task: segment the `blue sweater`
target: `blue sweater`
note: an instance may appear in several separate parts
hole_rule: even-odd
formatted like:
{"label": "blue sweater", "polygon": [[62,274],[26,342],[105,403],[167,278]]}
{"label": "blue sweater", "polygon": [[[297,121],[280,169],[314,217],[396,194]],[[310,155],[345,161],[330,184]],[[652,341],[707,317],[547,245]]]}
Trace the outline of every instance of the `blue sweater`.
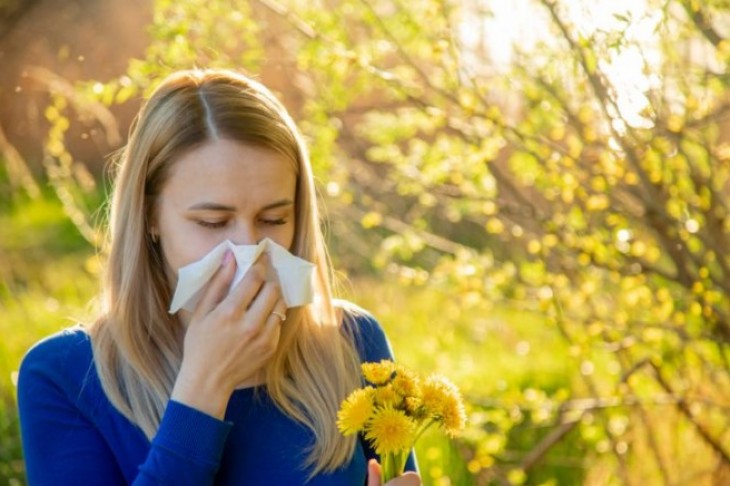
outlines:
{"label": "blue sweater", "polygon": [[[82,327],[62,331],[39,342],[25,356],[20,368],[18,386],[18,401],[27,478],[30,485],[165,485],[300,485],[307,482],[308,473],[301,465],[307,449],[315,440],[311,431],[282,413],[267,395],[265,387],[241,389],[232,393],[223,422],[174,400],[169,402],[156,434],[150,443],[141,430],[114,409],[103,391],[95,368],[89,336]],[[378,361],[393,356],[383,329],[372,317],[360,316],[354,319],[356,347],[363,361]],[[307,485],[363,485],[366,480],[366,462],[376,454],[362,441],[358,441],[353,459],[335,472],[314,476]],[[415,470],[415,458],[411,456],[407,469]]]}

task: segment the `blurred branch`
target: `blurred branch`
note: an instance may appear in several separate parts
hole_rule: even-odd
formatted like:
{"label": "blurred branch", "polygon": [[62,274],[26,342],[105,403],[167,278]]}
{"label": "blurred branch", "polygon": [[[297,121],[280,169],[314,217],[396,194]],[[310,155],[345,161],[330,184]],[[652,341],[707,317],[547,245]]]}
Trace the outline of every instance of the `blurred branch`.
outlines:
{"label": "blurred branch", "polygon": [[43,67],[37,66],[28,66],[25,71],[28,77],[39,83],[52,93],[57,93],[69,100],[81,117],[97,120],[102,126],[106,135],[106,142],[110,147],[115,148],[119,146],[123,143],[118,124],[113,114],[101,103],[88,100],[74,88],[72,84],[64,78]]}
{"label": "blurred branch", "polygon": [[[716,260],[722,272],[722,276],[716,277],[712,274],[708,275],[717,286],[723,289],[726,294],[730,296],[730,269],[725,259],[725,250],[728,246],[728,242],[721,227],[723,223],[715,219],[720,208],[725,208],[725,202],[722,198],[722,191],[711,190],[709,208],[703,209],[700,204],[698,209],[702,214],[705,220],[705,224],[696,234],[702,241],[706,248],[710,248],[717,257]],[[695,192],[699,193],[702,187],[711,187],[711,178],[713,169],[711,148],[706,144],[697,142],[697,145],[703,149],[707,158],[710,173],[707,178],[701,174],[692,158],[683,147],[681,143],[677,143],[677,150],[685,159],[691,168],[690,179],[695,187]],[[702,262],[694,261],[698,266],[702,266]]]}
{"label": "blurred branch", "polygon": [[425,87],[450,101],[457,106],[461,105],[457,97],[453,93],[433,84],[430,77],[426,73],[410,56],[403,46],[393,34],[378,13],[377,13],[368,0],[360,0],[360,3],[364,5],[375,19],[382,32],[396,49],[398,54],[405,63],[414,70]]}
{"label": "blurred branch", "polygon": [[[647,207],[647,211],[661,217],[656,223],[661,223],[661,228],[665,227],[665,223],[673,221],[665,211],[666,196],[655,186],[642,168],[637,154],[634,149],[616,129],[613,125],[613,117],[611,110],[620,118],[620,111],[616,105],[615,100],[610,96],[606,80],[597,68],[591,66],[584,48],[580,46],[572,36],[567,26],[558,13],[553,0],[541,0],[542,4],[546,7],[553,21],[559,29],[564,39],[568,44],[571,51],[577,55],[580,66],[588,81],[593,91],[611,130],[612,134],[620,145],[628,160],[637,174],[647,194],[640,194],[642,202]],[[672,252],[677,259],[678,267],[684,267],[683,263],[684,257],[672,247],[667,250]],[[686,272],[683,268],[679,268],[680,273]]]}
{"label": "blurred branch", "polygon": [[[610,449],[618,464],[618,473],[621,479],[625,484],[629,483],[628,467],[624,454],[620,453],[617,446],[617,442],[608,423],[604,422],[604,429],[607,437],[611,445]],[[552,291],[555,314],[554,320],[562,336],[570,346],[576,346],[575,340],[568,330],[565,322],[561,302],[557,291],[554,287]],[[594,378],[589,374],[580,373],[579,375],[585,384],[591,394],[595,397],[599,396]],[[588,353],[580,347],[582,356],[576,356],[576,360],[584,356]]]}
{"label": "blurred branch", "polygon": [[[721,443],[716,440],[696,418],[692,412],[688,403],[684,398],[680,397],[676,404],[678,409],[693,426],[703,440],[715,451],[726,466],[730,466],[730,456]],[[672,388],[663,376],[658,366],[651,362],[650,365],[654,371],[654,376],[658,384],[670,395],[675,395]]]}
{"label": "blurred branch", "polygon": [[29,169],[25,161],[17,150],[6,138],[2,125],[0,125],[0,152],[4,157],[7,163],[7,172],[12,188],[22,187],[30,197],[35,198],[40,195],[40,190]]}
{"label": "blurred branch", "polygon": [[724,39],[713,27],[710,20],[703,9],[701,8],[702,4],[700,2],[683,0],[680,2],[685,9],[690,19],[702,34],[713,46],[717,47]]}
{"label": "blurred branch", "polygon": [[558,425],[537,444],[523,459],[520,466],[522,470],[527,471],[531,469],[539,463],[552,447],[558,443],[571,431],[578,425],[579,425],[583,415],[573,420],[566,421],[562,421],[563,417],[559,414],[558,421]]}
{"label": "blurred branch", "polygon": [[75,199],[69,183],[70,178],[61,174],[56,160],[48,152],[44,150],[43,164],[49,177],[49,181],[55,192],[62,204],[65,213],[69,218],[80,233],[94,248],[100,248],[103,236],[101,232],[95,229],[89,219],[88,213],[81,208]]}
{"label": "blurred branch", "polygon": [[19,23],[22,18],[41,2],[40,0],[23,0],[19,2],[19,6],[10,11],[6,16],[0,18],[0,43],[12,32],[15,26]]}
{"label": "blurred branch", "polygon": [[[38,83],[50,93],[62,96],[74,109],[82,121],[87,123],[91,120],[95,120],[102,125],[105,136],[105,142],[111,147],[117,147],[122,144],[122,140],[117,122],[113,114],[101,103],[87,99],[83,93],[64,78],[43,67],[35,66],[27,66],[24,72],[27,77]],[[64,129],[59,136],[59,142],[63,144],[63,151],[66,157],[55,157],[49,152],[48,147],[44,147],[43,163],[51,185],[62,204],[64,211],[83,237],[92,245],[98,248],[101,241],[101,233],[93,227],[87,210],[78,203],[74,195],[75,189],[79,187],[74,180],[73,171],[74,162],[63,141]]]}
{"label": "blurred branch", "polygon": [[[653,422],[652,417],[648,412],[646,407],[642,404],[638,403],[635,408],[639,413],[641,417],[641,424],[646,430],[646,435],[649,447],[653,455],[665,485],[671,484],[668,471],[665,460],[662,454],[657,440],[657,436]],[[624,373],[621,383],[634,393],[635,391],[634,387],[628,379],[629,374],[636,371],[649,361],[647,360],[641,360],[633,366],[631,366],[628,373]],[[629,354],[625,352],[616,354],[622,367],[629,365],[630,359],[626,354]]]}
{"label": "blurred branch", "polygon": [[[685,123],[685,128],[700,128],[712,123],[716,123],[728,120],[730,117],[730,103],[723,103],[702,117],[689,120]],[[664,129],[665,134],[669,132],[668,130]]]}
{"label": "blurred branch", "polygon": [[584,129],[584,125],[576,114],[572,111],[568,102],[558,91],[555,86],[550,83],[542,76],[536,76],[535,80],[540,87],[556,101],[566,116],[570,124],[580,133]]}
{"label": "blurred branch", "polygon": [[[433,233],[415,228],[414,226],[391,216],[385,215],[382,219],[381,225],[385,228],[395,233],[401,234],[407,231],[413,232],[428,246],[437,250],[454,255],[469,249],[468,247],[439,236]],[[360,220],[368,213],[364,210],[353,206],[344,206],[342,209],[348,217]]]}
{"label": "blurred branch", "polygon": [[[681,401],[687,401],[686,398],[673,394],[666,393],[664,394],[657,394],[649,398],[629,394],[621,396],[580,398],[569,399],[559,404],[559,409],[563,412],[588,412],[608,409],[658,406],[668,406],[675,405]],[[467,399],[470,403],[483,408],[502,408],[515,407],[524,412],[534,410],[534,407],[522,405],[500,400],[483,398],[478,396],[468,396]],[[730,414],[730,406],[710,399],[698,397],[687,402],[696,403],[715,408]]]}
{"label": "blurred branch", "polygon": [[304,36],[311,39],[321,38],[321,34],[320,34],[306,22],[285,6],[275,0],[254,0],[258,3],[272,12],[283,18],[293,26]]}
{"label": "blurred branch", "polygon": [[[639,179],[644,191],[633,191],[645,207],[645,215],[644,220],[653,231],[664,250],[671,257],[677,271],[677,281],[687,288],[691,288],[696,280],[694,275],[699,267],[693,269],[691,265],[696,256],[681,238],[673,237],[674,229],[678,222],[673,219],[667,212],[667,196],[662,187],[652,182],[645,170],[641,167],[640,158],[635,147],[613,127],[611,109],[620,117],[620,111],[611,97],[606,86],[606,81],[597,69],[591,67],[584,49],[573,38],[567,26],[557,11],[555,3],[551,0],[541,0],[542,4],[546,7],[565,40],[569,44],[571,51],[576,53],[581,67],[609,124],[610,129],[614,137],[618,142]],[[730,329],[723,328],[723,332],[730,332]]]}

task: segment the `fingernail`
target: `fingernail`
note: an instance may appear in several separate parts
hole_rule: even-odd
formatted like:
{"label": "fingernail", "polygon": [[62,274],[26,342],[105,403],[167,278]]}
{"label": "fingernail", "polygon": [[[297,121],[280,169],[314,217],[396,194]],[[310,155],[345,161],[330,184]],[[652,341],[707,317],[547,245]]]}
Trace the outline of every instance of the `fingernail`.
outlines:
{"label": "fingernail", "polygon": [[232,251],[228,250],[227,250],[224,255],[221,265],[224,267],[230,264],[231,261],[233,257]]}

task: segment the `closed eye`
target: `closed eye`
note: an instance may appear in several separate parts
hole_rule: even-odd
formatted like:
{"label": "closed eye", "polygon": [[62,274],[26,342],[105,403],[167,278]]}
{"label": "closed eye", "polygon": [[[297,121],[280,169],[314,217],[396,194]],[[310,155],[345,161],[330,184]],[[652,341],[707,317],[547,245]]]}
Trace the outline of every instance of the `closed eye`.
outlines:
{"label": "closed eye", "polygon": [[201,220],[197,221],[198,226],[199,225],[206,228],[220,228],[224,227],[227,223],[227,221],[210,221]]}
{"label": "closed eye", "polygon": [[278,219],[263,219],[259,220],[264,224],[269,225],[282,225],[287,223],[287,222],[286,218],[280,218]]}

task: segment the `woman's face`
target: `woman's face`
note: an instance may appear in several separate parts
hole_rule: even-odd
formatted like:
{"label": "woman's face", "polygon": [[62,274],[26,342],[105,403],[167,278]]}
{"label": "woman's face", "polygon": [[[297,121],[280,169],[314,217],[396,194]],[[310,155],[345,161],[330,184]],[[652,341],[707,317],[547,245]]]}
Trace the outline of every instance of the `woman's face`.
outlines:
{"label": "woman's face", "polygon": [[187,152],[174,162],[169,176],[160,193],[152,228],[158,234],[169,276],[175,279],[179,268],[200,259],[221,242],[227,239],[238,245],[252,245],[267,237],[286,248],[291,248],[295,230],[295,209],[296,175],[291,163],[287,158],[274,150],[224,139],[210,141]]}

